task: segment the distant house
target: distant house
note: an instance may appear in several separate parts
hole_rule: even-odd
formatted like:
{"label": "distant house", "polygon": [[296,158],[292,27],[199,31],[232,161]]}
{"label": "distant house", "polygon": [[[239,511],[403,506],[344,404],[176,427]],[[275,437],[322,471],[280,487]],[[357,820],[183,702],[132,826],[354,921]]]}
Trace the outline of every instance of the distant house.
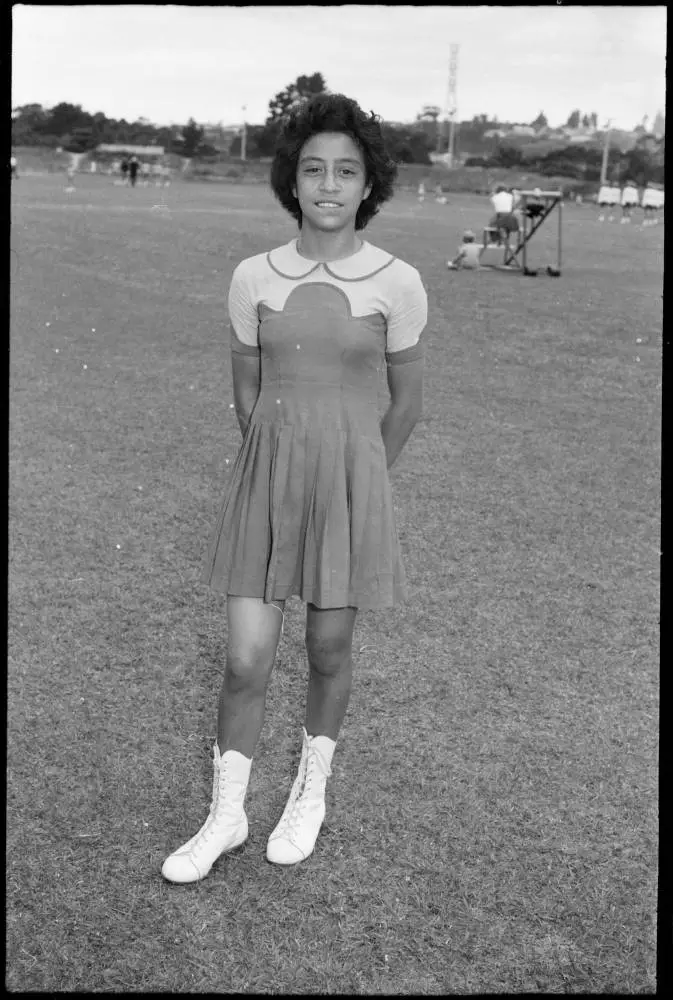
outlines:
{"label": "distant house", "polygon": [[497,128],[486,130],[483,134],[483,138],[487,139],[496,138],[503,138],[507,134],[505,130]]}
{"label": "distant house", "polygon": [[207,123],[202,126],[204,133],[203,138],[205,143],[209,144],[219,151],[224,152],[228,152],[235,137],[240,135],[243,127],[239,125],[230,125],[226,126],[221,123]]}
{"label": "distant house", "polygon": [[95,148],[95,153],[105,156],[112,156],[135,155],[138,157],[147,157],[154,158],[163,157],[165,152],[164,147],[156,145],[148,146],[144,146],[121,143],[101,143]]}
{"label": "distant house", "polygon": [[522,124],[513,124],[508,133],[513,135],[534,137],[537,133],[535,128],[533,126]]}
{"label": "distant house", "polygon": [[564,125],[560,130],[562,136],[566,138],[571,142],[581,142],[586,141],[592,138],[596,135],[596,131],[593,126],[580,126],[573,128]]}

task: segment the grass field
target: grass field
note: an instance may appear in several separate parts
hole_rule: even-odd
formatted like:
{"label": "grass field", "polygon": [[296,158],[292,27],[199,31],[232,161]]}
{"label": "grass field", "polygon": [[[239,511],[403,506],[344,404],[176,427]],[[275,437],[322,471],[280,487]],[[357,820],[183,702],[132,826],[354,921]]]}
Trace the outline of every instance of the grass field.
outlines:
{"label": "grass field", "polygon": [[[365,235],[420,268],[430,299],[424,415],[391,474],[411,598],[394,611],[360,613],[356,624],[353,695],[328,784],[327,817],[313,857],[286,871],[264,861],[265,840],[281,813],[298,760],[306,672],[303,604],[290,601],[247,800],[251,837],[243,849],[219,861],[205,882],[180,889],[161,880],[161,861],[203,823],[209,803],[216,705],[227,642],[224,603],[195,582],[240,436],[233,412],[225,309],[228,280],[237,261],[291,238],[294,224],[260,186],[191,185],[129,190],[95,177],[79,178],[73,194],[54,176],[24,178],[13,184],[10,457],[10,552],[6,987],[13,991],[425,994],[524,992],[644,993],[654,990],[657,823],[659,500],[663,227],[598,225],[590,207],[567,207],[562,278],[445,271],[464,226],[479,227],[490,215],[485,199],[452,198],[446,207],[401,194],[374,221]],[[554,233],[541,231],[531,264],[552,263]]]}

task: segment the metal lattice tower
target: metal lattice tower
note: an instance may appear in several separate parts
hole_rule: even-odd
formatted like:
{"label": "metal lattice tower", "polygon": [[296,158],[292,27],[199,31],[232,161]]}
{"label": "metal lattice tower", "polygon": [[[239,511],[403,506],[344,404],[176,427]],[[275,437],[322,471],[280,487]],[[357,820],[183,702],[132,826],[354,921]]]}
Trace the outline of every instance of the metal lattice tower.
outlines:
{"label": "metal lattice tower", "polygon": [[451,44],[450,49],[449,72],[445,113],[445,119],[447,123],[448,137],[447,163],[449,167],[453,166],[455,125],[455,121],[457,109],[457,79],[458,57],[460,46],[459,44]]}

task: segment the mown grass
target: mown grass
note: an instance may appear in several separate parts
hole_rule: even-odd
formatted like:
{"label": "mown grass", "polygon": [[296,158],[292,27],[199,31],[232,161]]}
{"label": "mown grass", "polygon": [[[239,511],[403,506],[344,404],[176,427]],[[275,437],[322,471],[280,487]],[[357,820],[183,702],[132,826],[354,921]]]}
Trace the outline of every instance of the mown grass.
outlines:
{"label": "mown grass", "polygon": [[[233,415],[224,306],[229,277],[238,259],[290,238],[292,224],[259,186],[120,190],[97,178],[83,178],[70,198],[56,178],[25,178],[13,186],[6,987],[12,991],[337,993],[652,992],[655,954],[657,682],[662,235],[659,229],[597,225],[588,207],[567,211],[565,274],[558,280],[495,273],[447,274],[444,264],[466,224],[477,229],[489,214],[485,203],[456,197],[446,208],[400,194],[366,234],[420,268],[430,296],[425,414],[391,474],[411,597],[401,608],[357,616],[354,691],[328,785],[328,815],[314,855],[297,869],[281,870],[263,860],[266,839],[284,805],[298,757],[306,671],[302,604],[290,602],[247,801],[251,839],[198,885],[178,889],[160,879],[161,860],[202,823],[209,799],[216,702],[227,641],[223,602],[194,582],[240,435]],[[535,258],[541,265],[553,261],[553,235],[541,232]]]}

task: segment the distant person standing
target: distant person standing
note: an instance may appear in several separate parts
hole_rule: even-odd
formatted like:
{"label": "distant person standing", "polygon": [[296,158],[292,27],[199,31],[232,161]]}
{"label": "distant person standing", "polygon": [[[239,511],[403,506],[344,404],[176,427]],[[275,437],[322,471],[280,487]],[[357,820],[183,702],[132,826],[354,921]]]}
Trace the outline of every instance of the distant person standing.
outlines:
{"label": "distant person standing", "polygon": [[121,170],[123,182],[124,184],[128,184],[129,168],[129,163],[128,158],[124,157],[121,163]]}
{"label": "distant person standing", "polygon": [[65,189],[66,193],[71,193],[75,191],[75,173],[76,169],[75,164],[72,159],[66,169],[67,179],[67,186]]}
{"label": "distant person standing", "polygon": [[621,193],[621,200],[622,214],[621,223],[630,223],[632,209],[639,206],[639,199],[638,190],[633,181],[627,180],[622,192]]}
{"label": "distant person standing", "polygon": [[134,155],[130,158],[129,167],[129,173],[131,186],[135,187],[136,182],[139,168],[140,164],[136,156]]}
{"label": "distant person standing", "polygon": [[497,230],[499,242],[504,243],[506,249],[509,250],[510,234],[519,232],[519,221],[514,211],[515,201],[514,194],[503,185],[498,185],[490,200],[495,213],[489,223],[489,228]]}
{"label": "distant person standing", "polygon": [[147,187],[149,182],[150,172],[150,165],[148,161],[143,161],[140,166],[140,170],[141,178],[143,186]]}
{"label": "distant person standing", "polygon": [[597,199],[600,211],[597,221],[604,222],[606,215],[606,208],[609,212],[608,221],[613,221],[614,218],[613,211],[615,207],[619,202],[621,196],[620,189],[609,185],[605,184],[600,187]]}
{"label": "distant person standing", "polygon": [[658,221],[657,216],[657,212],[663,201],[663,191],[658,190],[658,186],[651,182],[646,185],[643,193],[641,205],[643,209],[644,215],[642,226],[656,225]]}
{"label": "distant person standing", "polygon": [[12,155],[10,157],[10,171],[12,179],[18,179],[18,165],[16,156]]}

